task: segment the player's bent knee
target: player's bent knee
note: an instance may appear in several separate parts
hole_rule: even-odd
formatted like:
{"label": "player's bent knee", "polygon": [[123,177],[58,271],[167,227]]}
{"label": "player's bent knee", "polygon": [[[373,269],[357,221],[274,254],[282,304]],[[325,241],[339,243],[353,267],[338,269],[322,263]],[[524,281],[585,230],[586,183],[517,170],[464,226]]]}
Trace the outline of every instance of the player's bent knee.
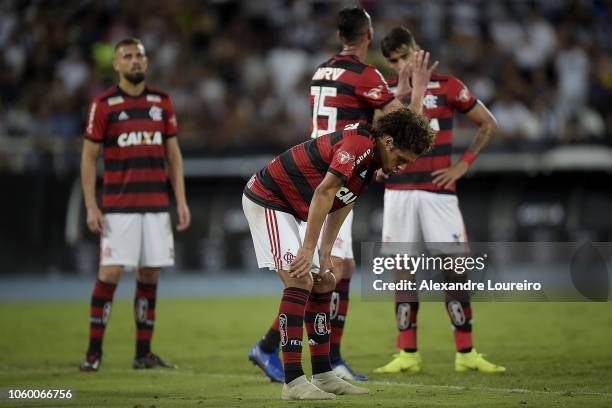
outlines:
{"label": "player's bent knee", "polygon": [[153,284],[157,283],[159,279],[159,275],[161,271],[161,268],[140,268],[137,273],[137,280],[143,283],[149,284]]}
{"label": "player's bent knee", "polygon": [[330,272],[322,272],[315,275],[314,278],[314,283],[312,291],[316,293],[324,293],[329,292],[334,290],[336,285],[336,278],[334,274]]}
{"label": "player's bent knee", "polygon": [[343,260],[343,266],[342,270],[343,272],[342,277],[343,279],[347,279],[351,278],[354,272],[355,272],[356,266],[354,259],[350,258],[348,258]]}
{"label": "player's bent knee", "polygon": [[116,284],[120,281],[124,268],[123,266],[119,265],[106,265],[100,267],[98,274],[98,279],[106,283]]}
{"label": "player's bent knee", "polygon": [[287,287],[294,287],[303,289],[311,291],[313,286],[313,280],[310,274],[300,277],[291,277],[288,272],[283,270],[279,270],[278,273],[286,288]]}

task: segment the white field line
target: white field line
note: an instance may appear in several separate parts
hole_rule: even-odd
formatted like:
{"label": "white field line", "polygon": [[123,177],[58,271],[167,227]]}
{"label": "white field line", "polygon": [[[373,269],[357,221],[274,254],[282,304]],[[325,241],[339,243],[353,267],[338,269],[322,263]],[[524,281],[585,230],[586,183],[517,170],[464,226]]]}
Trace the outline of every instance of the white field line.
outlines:
{"label": "white field line", "polygon": [[[519,388],[508,388],[473,386],[461,386],[442,384],[408,383],[391,381],[374,380],[363,383],[366,387],[368,384],[375,385],[410,388],[425,388],[442,390],[463,391],[476,391],[492,393],[517,394],[525,394],[583,396],[591,396],[612,398],[612,392],[602,392],[580,391],[566,390],[568,391],[538,390]],[[270,383],[263,375],[239,374],[208,373],[182,369],[176,370],[154,370],[156,371],[140,370],[137,372],[131,369],[115,369],[111,368],[107,369],[102,368],[100,372],[145,374],[149,373],[157,375],[179,375],[200,376],[223,379],[254,380]],[[0,376],[3,374],[49,374],[60,371],[65,374],[67,369],[63,368],[58,370],[48,369],[3,370],[4,366],[0,370]]]}

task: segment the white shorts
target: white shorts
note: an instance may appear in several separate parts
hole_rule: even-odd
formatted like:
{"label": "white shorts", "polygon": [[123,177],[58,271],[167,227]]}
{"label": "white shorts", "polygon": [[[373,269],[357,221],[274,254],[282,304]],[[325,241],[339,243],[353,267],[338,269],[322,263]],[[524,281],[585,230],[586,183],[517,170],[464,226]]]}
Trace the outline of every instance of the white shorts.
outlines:
{"label": "white shorts", "polygon": [[[345,259],[354,259],[352,244],[352,232],[353,214],[353,210],[351,210],[344,221],[335,240],[331,255],[338,258]],[[300,233],[303,241],[304,235],[305,237],[307,223],[302,223],[300,226]],[[321,243],[321,236],[318,243],[319,247]]]}
{"label": "white shorts", "polygon": [[[254,244],[256,256],[259,268],[268,268],[272,270],[289,270],[289,266],[297,254],[302,245],[302,239],[300,235],[300,225],[302,221],[288,213],[264,207],[254,202],[243,194],[242,202],[243,210],[248,222]],[[314,251],[313,260],[313,273],[318,273],[319,267],[318,251]]]}
{"label": "white shorts", "polygon": [[464,223],[457,196],[453,194],[446,194],[436,193],[420,190],[396,190],[386,189],[384,195],[384,208],[382,242],[427,243],[467,243],[467,237]]}
{"label": "white shorts", "polygon": [[165,212],[158,213],[119,213],[105,214],[105,223],[100,245],[100,265],[106,266],[111,265],[119,265],[135,267],[162,267],[174,265],[174,244],[171,223],[169,213]]}

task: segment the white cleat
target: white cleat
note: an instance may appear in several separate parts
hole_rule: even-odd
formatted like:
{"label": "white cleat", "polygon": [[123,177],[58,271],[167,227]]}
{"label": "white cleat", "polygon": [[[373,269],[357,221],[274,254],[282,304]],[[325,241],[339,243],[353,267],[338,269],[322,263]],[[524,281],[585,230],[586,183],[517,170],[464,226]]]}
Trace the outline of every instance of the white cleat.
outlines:
{"label": "white cleat", "polygon": [[290,384],[284,384],[281,395],[281,400],[328,400],[335,399],[335,395],[332,393],[325,392],[307,380],[306,376],[302,375],[289,383]]}
{"label": "white cleat", "polygon": [[314,375],[312,379],[312,384],[324,391],[338,395],[350,395],[367,394],[371,391],[366,388],[356,386],[338,377],[332,370],[328,372]]}

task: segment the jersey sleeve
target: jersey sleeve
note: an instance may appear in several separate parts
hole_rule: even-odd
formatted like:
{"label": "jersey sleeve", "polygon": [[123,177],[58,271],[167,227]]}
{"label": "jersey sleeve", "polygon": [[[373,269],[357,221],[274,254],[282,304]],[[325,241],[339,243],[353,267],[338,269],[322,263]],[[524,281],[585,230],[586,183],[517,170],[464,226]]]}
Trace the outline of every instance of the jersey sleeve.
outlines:
{"label": "jersey sleeve", "polygon": [[463,82],[458,79],[454,77],[449,77],[449,103],[451,107],[462,113],[466,113],[470,110],[476,105],[477,99]]}
{"label": "jersey sleeve", "polygon": [[[356,159],[365,154],[368,150],[373,148],[372,143],[369,138],[356,136],[358,131],[353,130],[349,131],[345,131],[344,139],[335,146],[335,151],[331,162],[327,171],[341,178],[345,183],[355,171]],[[352,133],[357,137],[349,137],[350,133]]]}
{"label": "jersey sleeve", "polygon": [[387,83],[381,73],[375,68],[371,66],[368,66],[361,75],[358,82],[355,87],[355,92],[356,96],[366,102],[371,107],[375,109],[381,108],[395,98]]}
{"label": "jersey sleeve", "polygon": [[174,108],[172,101],[169,96],[166,101],[166,104],[165,108],[166,112],[165,121],[165,132],[166,138],[175,137],[178,132],[178,127],[177,120]]}
{"label": "jersey sleeve", "polygon": [[95,98],[89,106],[85,129],[83,134],[85,138],[94,142],[99,143],[103,142],[106,134],[107,118],[103,102]]}

